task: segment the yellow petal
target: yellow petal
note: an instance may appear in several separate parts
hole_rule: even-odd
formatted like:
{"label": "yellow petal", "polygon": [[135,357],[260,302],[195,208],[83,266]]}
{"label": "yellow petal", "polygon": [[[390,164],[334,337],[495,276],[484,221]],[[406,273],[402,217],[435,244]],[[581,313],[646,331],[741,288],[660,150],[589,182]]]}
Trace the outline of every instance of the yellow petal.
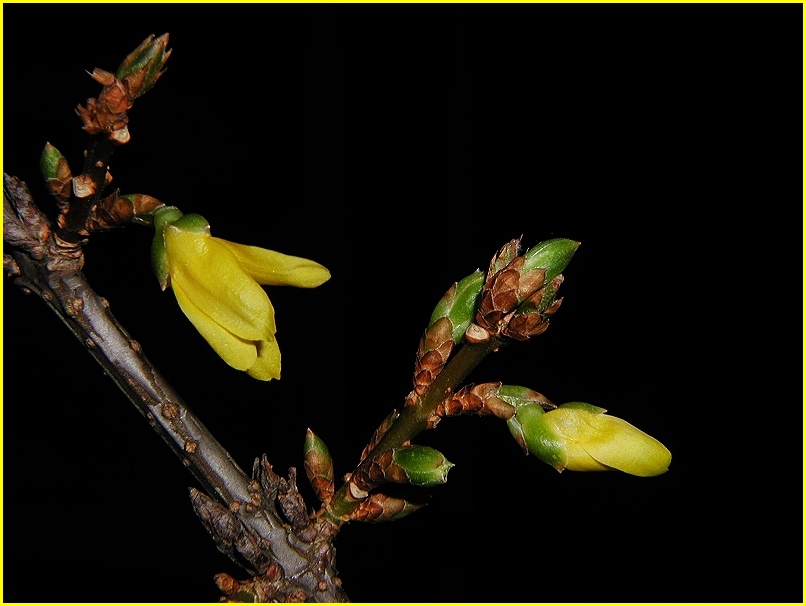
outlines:
{"label": "yellow petal", "polygon": [[574,471],[605,471],[612,470],[612,468],[602,464],[589,454],[582,445],[575,443],[568,443],[565,448],[566,457],[565,468]]}
{"label": "yellow petal", "polygon": [[213,238],[226,247],[235,255],[244,271],[260,284],[265,285],[285,285],[306,288],[316,287],[327,281],[330,277],[330,272],[323,266],[313,261],[303,258],[284,254],[259,247],[239,244],[217,238]]}
{"label": "yellow petal", "polygon": [[180,230],[169,225],[164,232],[171,281],[178,280],[188,300],[223,328],[237,336],[247,340],[258,341],[273,335],[276,330],[274,322],[274,310],[265,291],[243,270],[232,252],[217,239],[207,235]]}
{"label": "yellow petal", "polygon": [[[659,475],[667,471],[671,460],[671,453],[662,443],[620,418],[607,415],[593,415],[600,417],[601,433],[584,443],[584,447],[590,455],[602,463],[633,475],[645,477]],[[605,439],[608,433],[614,434],[615,439]]]}
{"label": "yellow petal", "polygon": [[[671,454],[662,443],[622,419],[604,414],[599,414],[577,409],[559,408],[546,414],[546,420],[551,420],[552,425],[566,440],[569,451],[573,448],[579,458],[577,464],[583,465],[584,457],[578,454],[581,449],[601,465],[635,475],[645,477],[659,475],[667,471],[671,460]],[[569,452],[568,469],[573,469]]]}
{"label": "yellow petal", "polygon": [[279,347],[275,339],[268,339],[258,343],[257,351],[258,351],[257,359],[253,365],[247,371],[250,376],[257,379],[266,381],[280,378],[281,358]]}
{"label": "yellow petal", "polygon": [[236,336],[223,328],[192,303],[185,293],[180,280],[173,280],[171,285],[177,299],[179,306],[198,331],[220,357],[229,365],[239,370],[247,370],[253,366],[257,358],[257,347],[253,341],[247,341]]}

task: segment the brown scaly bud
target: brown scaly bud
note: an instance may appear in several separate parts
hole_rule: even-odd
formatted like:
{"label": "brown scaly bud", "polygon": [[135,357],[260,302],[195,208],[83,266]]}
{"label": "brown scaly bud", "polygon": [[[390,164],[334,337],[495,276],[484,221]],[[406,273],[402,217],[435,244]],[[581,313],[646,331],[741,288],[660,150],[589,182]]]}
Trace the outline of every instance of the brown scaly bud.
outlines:
{"label": "brown scaly bud", "polygon": [[91,98],[87,99],[86,107],[77,106],[76,111],[83,123],[83,129],[91,135],[106,133],[109,139],[118,144],[123,144],[129,141],[127,110],[132,106],[132,100],[129,96],[123,84],[111,73],[96,67],[90,75],[104,87],[97,99]]}
{"label": "brown scaly bud", "polygon": [[398,410],[393,410],[384,420],[381,424],[375,431],[369,443],[364,448],[360,457],[359,463],[363,461],[366,457],[377,445],[399,415]]}
{"label": "brown scaly bud", "polygon": [[[555,299],[556,293],[563,281],[563,276],[559,275],[543,288],[532,295],[511,318],[502,331],[502,335],[521,341],[543,333],[548,329],[550,317],[559,309],[563,299]],[[539,311],[547,300],[551,302],[543,311]]]}
{"label": "brown scaly bud", "polygon": [[296,481],[296,469],[292,466],[289,470],[289,479],[280,478],[278,485],[277,500],[283,514],[293,528],[301,528],[307,525],[308,521],[308,516],[305,503],[298,489]]}
{"label": "brown scaly bud", "polygon": [[264,453],[259,459],[254,459],[252,476],[254,480],[257,480],[263,493],[270,503],[277,497],[279,483],[282,479],[278,474],[273,471],[273,467]]}
{"label": "brown scaly bud", "polygon": [[425,394],[428,389],[445,365],[454,347],[453,332],[453,327],[451,322],[446,316],[438,320],[427,329],[420,341],[418,348],[413,379],[414,389],[406,399],[406,405],[412,405],[416,403],[417,398]]}
{"label": "brown scaly bud", "polygon": [[428,421],[428,429],[436,426],[442,418],[450,416],[467,415],[487,416],[492,415],[505,420],[513,416],[516,412],[516,408],[497,396],[501,383],[496,382],[465,386],[449,396],[437,405],[433,415]]}
{"label": "brown scaly bud", "polygon": [[91,231],[112,229],[133,222],[143,224],[153,224],[153,214],[156,210],[166,205],[156,198],[143,194],[133,194],[122,196],[116,191],[99,202],[92,210],[88,219],[87,228]]}
{"label": "brown scaly bud", "polygon": [[393,497],[380,493],[373,493],[356,508],[350,515],[350,520],[356,521],[376,523],[398,520],[423,507],[425,504],[415,504],[401,498]]}
{"label": "brown scaly bud", "polygon": [[494,334],[498,334],[505,317],[519,304],[520,271],[524,263],[523,257],[516,257],[502,269],[492,274],[492,266],[495,262],[491,263],[491,271],[487,276],[483,289],[478,311],[476,315],[476,324]]}
{"label": "brown scaly bud", "polygon": [[332,460],[325,443],[308,428],[306,434],[304,449],[304,465],[307,477],[318,499],[325,504],[329,503],[334,493],[334,469]]}

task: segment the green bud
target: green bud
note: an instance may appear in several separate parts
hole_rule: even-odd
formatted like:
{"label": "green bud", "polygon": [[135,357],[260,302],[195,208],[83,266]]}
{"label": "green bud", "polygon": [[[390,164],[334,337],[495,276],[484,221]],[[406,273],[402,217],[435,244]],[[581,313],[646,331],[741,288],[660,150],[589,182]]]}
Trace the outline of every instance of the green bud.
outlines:
{"label": "green bud", "polygon": [[162,69],[172,51],[167,50],[168,33],[157,38],[152,35],[147,38],[131,53],[125,59],[118,68],[115,76],[119,81],[128,78],[129,90],[132,99],[139,97],[149,90],[163,73]]}
{"label": "green bud", "polygon": [[61,179],[64,177],[65,167],[68,174],[71,172],[66,166],[66,160],[59,150],[49,143],[48,142],[42,152],[40,159],[40,168],[45,180],[56,179]]}
{"label": "green bud", "polygon": [[558,275],[562,273],[567,266],[580,243],[574,240],[558,238],[545,241],[538,244],[527,251],[524,256],[525,262],[522,271],[525,272],[530,270],[544,268],[546,272],[544,283],[549,283]]}
{"label": "green bud", "polygon": [[324,442],[308,428],[304,444],[304,465],[307,477],[318,498],[323,502],[329,502],[333,496],[334,490],[333,478],[335,474],[331,456]]}
{"label": "green bud", "polygon": [[72,174],[66,158],[51,144],[47,143],[41,154],[40,161],[40,170],[49,189],[51,194],[55,196],[60,203],[66,203],[69,199],[72,193]]}
{"label": "green bud", "polygon": [[433,312],[429,322],[429,327],[443,317],[447,317],[451,323],[453,340],[456,345],[461,342],[468,327],[473,320],[478,304],[479,297],[484,283],[485,275],[480,270],[476,271],[453,285],[438,303]]}
{"label": "green bud", "polygon": [[321,477],[332,480],[333,478],[333,465],[330,453],[324,442],[308,428],[306,435],[304,446],[304,465],[310,481],[315,477]]}
{"label": "green bud", "polygon": [[153,216],[153,225],[155,229],[155,235],[152,242],[151,253],[152,268],[159,282],[161,289],[165,290],[169,284],[168,267],[167,256],[164,239],[164,231],[166,227],[181,218],[183,214],[177,207],[171,206],[165,206],[156,211]]}
{"label": "green bud", "polygon": [[423,446],[407,446],[392,450],[392,464],[400,469],[411,484],[426,487],[444,484],[447,480],[448,471],[454,466],[438,451],[432,448]]}

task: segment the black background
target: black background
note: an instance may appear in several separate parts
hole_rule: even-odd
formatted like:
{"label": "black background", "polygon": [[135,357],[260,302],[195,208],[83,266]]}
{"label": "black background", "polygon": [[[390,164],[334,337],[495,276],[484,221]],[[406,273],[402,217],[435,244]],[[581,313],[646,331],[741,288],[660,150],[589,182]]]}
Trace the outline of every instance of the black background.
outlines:
{"label": "black background", "polygon": [[[245,470],[264,452],[278,471],[301,466],[304,431],[310,426],[329,446],[338,476],[350,470],[375,427],[409,392],[415,348],[435,304],[452,282],[487,264],[498,247],[521,234],[526,247],[555,236],[583,242],[565,273],[564,302],[547,334],[501,351],[483,363],[469,379],[527,385],[557,402],[581,400],[602,406],[661,440],[674,453],[670,472],[655,478],[558,472],[520,451],[500,420],[468,418],[446,421],[418,441],[441,449],[455,465],[447,485],[421,491],[429,506],[402,521],[383,525],[349,524],[337,538],[337,564],[348,595],[355,601],[802,602],[802,416],[800,384],[802,175],[802,6],[795,4],[288,4],[5,4],[4,13],[4,171],[27,182],[40,205],[52,209],[38,173],[38,157],[47,140],[61,150],[78,173],[85,139],[73,108],[101,90],[85,73],[95,67],[111,70],[149,34],[170,33],[168,72],[130,111],[132,140],[111,158],[114,185],[124,193],[142,192],[209,219],[214,235],[314,259],[330,268],[333,278],[317,290],[271,289],[283,355],[283,380],[263,384],[225,366],[185,320],[171,293],[160,291],[149,267],[150,230],[137,226],[91,237],[84,272],[145,352]],[[246,576],[216,549],[190,508],[186,490],[194,480],[46,307],[4,282],[4,601],[216,601],[215,572]]]}

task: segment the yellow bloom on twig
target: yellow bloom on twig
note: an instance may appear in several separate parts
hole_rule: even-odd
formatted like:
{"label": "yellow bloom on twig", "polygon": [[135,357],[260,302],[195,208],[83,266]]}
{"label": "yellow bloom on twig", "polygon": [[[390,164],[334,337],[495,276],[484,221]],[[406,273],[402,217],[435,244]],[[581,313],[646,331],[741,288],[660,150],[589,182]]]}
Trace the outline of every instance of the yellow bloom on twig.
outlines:
{"label": "yellow bloom on twig", "polygon": [[273,306],[261,285],[286,285],[307,288],[319,286],[330,278],[330,273],[325,267],[313,261],[253,246],[242,245],[211,236],[209,223],[197,213],[184,215],[174,207],[164,207],[153,216],[156,233],[152,249],[152,263],[162,288],[171,287],[181,309],[203,337],[227,364],[260,380],[280,379],[281,357],[275,336],[276,330]]}

